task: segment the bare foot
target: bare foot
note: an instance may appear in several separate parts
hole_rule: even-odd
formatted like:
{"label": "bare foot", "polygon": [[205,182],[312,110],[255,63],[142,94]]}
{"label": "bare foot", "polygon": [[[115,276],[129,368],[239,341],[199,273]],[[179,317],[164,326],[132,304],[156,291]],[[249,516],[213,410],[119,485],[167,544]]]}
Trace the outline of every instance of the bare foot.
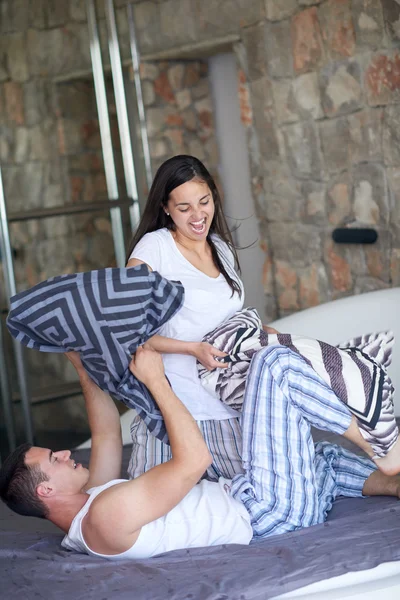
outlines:
{"label": "bare foot", "polygon": [[373,459],[376,465],[381,472],[389,476],[396,475],[400,473],[400,439],[399,437],[395,443],[386,455],[386,456]]}

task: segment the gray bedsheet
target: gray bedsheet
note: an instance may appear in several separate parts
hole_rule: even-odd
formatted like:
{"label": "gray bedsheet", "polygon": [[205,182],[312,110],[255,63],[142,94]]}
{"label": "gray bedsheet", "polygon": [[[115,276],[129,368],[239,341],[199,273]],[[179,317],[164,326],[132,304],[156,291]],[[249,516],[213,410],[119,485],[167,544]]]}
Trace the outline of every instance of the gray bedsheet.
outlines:
{"label": "gray bedsheet", "polygon": [[[109,600],[263,600],[321,580],[353,571],[372,568],[386,561],[400,560],[400,502],[393,498],[380,497],[363,499],[339,499],[325,524],[268,539],[249,546],[223,546],[211,548],[177,551],[151,559],[115,563],[63,550],[60,545],[62,534],[51,524],[41,520],[24,518],[13,514],[0,502],[0,597],[9,600]],[[81,463],[86,461],[87,451],[73,453]],[[129,455],[129,447],[124,451],[125,463]]]}

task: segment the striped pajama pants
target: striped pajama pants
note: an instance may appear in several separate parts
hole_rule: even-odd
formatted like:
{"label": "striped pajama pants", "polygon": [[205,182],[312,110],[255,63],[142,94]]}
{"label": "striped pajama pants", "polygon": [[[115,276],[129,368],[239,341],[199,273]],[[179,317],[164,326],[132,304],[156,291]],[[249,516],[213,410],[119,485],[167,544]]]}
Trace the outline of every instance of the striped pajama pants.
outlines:
{"label": "striped pajama pants", "polygon": [[244,473],[236,475],[232,480],[231,495],[244,504],[249,513],[255,538],[279,534],[323,522],[332,506],[334,499],[339,496],[360,497],[366,479],[376,468],[372,461],[355,455],[339,446],[324,442],[314,445],[311,434],[311,425],[320,429],[342,434],[348,429],[351,421],[351,413],[330,388],[300,356],[284,346],[271,346],[261,350],[254,356],[249,370],[241,421],[243,439],[242,458]]}
{"label": "striped pajama pants", "polygon": [[[241,456],[242,446],[242,437],[239,417],[223,420],[196,421],[214,460],[206,472],[206,478],[211,481],[217,481],[221,477],[232,479],[235,475],[243,472]],[[133,444],[132,453],[128,468],[128,474],[131,479],[135,478],[157,465],[164,463],[171,458],[171,448],[152,435],[141,418],[136,416],[131,423],[131,436]]]}
{"label": "striped pajama pants", "polygon": [[[249,371],[241,418],[218,421],[202,421],[198,423],[214,461],[207,472],[207,478],[215,482],[220,476],[232,480],[231,494],[243,503],[249,512],[255,538],[279,534],[323,522],[337,496],[361,497],[365,481],[376,468],[372,461],[354,454],[336,445],[324,442],[313,445],[311,427],[342,434],[348,429],[351,419],[351,412],[337,397],[330,388],[298,354],[283,346],[270,346],[261,350],[253,357]],[[170,447],[151,435],[140,418],[136,416],[131,425],[133,449],[128,471],[132,479],[153,467],[171,459]]]}

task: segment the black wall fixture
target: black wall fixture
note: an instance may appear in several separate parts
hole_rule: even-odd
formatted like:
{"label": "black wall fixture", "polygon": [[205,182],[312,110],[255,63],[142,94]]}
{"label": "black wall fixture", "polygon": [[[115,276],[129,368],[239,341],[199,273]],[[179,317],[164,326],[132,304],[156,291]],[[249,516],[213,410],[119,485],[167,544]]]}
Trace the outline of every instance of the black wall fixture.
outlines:
{"label": "black wall fixture", "polygon": [[332,237],[334,241],[339,244],[373,244],[377,241],[378,237],[377,231],[371,228],[336,228],[332,233]]}

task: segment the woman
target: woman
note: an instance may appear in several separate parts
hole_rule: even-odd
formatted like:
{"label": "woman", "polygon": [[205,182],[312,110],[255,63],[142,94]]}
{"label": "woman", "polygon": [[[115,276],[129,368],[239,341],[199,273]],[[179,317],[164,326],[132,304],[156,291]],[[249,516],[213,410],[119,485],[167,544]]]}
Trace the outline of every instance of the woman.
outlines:
{"label": "woman", "polygon": [[[191,156],[179,155],[164,162],[156,173],[142,218],[129,249],[127,266],[135,266],[144,263],[167,279],[181,281],[185,289],[185,297],[182,309],[150,341],[150,345],[163,354],[166,374],[175,392],[196,419],[214,458],[208,474],[213,480],[221,476],[229,478],[242,471],[239,451],[241,438],[237,412],[225,406],[207,392],[199,382],[196,359],[208,369],[225,368],[217,359],[226,354],[201,341],[203,336],[242,308],[244,299],[243,285],[235,270],[235,266],[239,269],[238,259],[222,209],[221,199],[212,176],[199,160]],[[132,478],[170,458],[169,447],[150,434],[142,421],[137,418],[132,424],[131,431],[134,444],[129,473]]]}

